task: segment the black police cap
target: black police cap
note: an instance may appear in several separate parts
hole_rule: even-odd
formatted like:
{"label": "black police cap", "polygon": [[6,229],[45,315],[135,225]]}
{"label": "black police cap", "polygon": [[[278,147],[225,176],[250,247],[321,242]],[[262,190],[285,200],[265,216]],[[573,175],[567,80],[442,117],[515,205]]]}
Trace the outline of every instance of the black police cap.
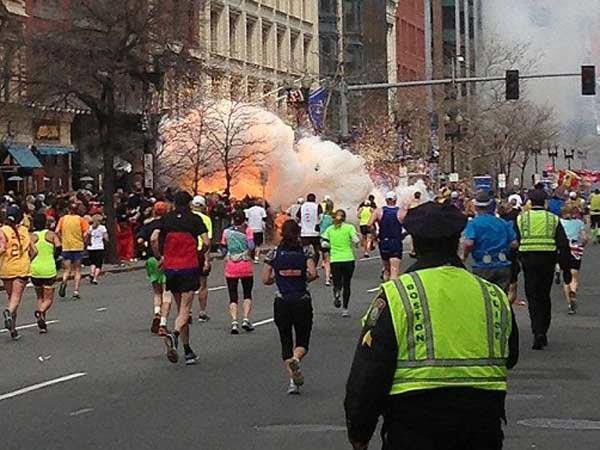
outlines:
{"label": "black police cap", "polygon": [[455,207],[450,204],[441,204],[433,202],[428,202],[409,210],[403,225],[409,234],[416,238],[428,240],[435,240],[453,237],[460,235],[467,223],[468,218]]}

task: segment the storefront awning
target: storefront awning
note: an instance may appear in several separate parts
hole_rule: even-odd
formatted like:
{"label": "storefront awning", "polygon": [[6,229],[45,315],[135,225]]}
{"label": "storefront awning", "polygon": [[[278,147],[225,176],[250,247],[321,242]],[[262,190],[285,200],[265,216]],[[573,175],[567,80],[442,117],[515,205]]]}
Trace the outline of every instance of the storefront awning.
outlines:
{"label": "storefront awning", "polygon": [[42,164],[27,145],[19,144],[11,144],[7,149],[9,153],[18,165],[23,168],[30,168],[35,169],[44,167]]}
{"label": "storefront awning", "polygon": [[75,153],[76,149],[71,146],[59,145],[34,145],[38,153],[43,156],[52,156],[67,155],[71,153]]}

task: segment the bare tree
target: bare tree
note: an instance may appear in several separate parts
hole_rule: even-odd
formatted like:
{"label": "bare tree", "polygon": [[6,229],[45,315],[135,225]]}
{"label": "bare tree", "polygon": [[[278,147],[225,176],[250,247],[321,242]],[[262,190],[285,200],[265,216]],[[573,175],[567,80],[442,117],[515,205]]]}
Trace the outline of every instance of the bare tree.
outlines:
{"label": "bare tree", "polygon": [[190,188],[196,195],[202,178],[214,174],[218,163],[217,154],[207,137],[207,123],[208,117],[215,109],[215,100],[205,98],[194,103],[194,106],[184,111],[180,111],[167,118],[161,127],[163,143],[161,151],[162,162],[158,163],[162,176],[167,175],[168,180],[176,180]]}
{"label": "bare tree", "polygon": [[96,121],[99,141],[98,145],[102,153],[105,205],[108,227],[112,245],[111,259],[115,260],[115,218],[113,200],[115,185],[114,159],[118,152],[116,144],[117,134],[116,122],[120,111],[141,113],[150,93],[164,93],[169,98],[174,98],[175,90],[171,87],[174,80],[182,80],[197,68],[196,61],[190,57],[189,48],[193,44],[180,37],[182,26],[175,26],[175,19],[180,20],[170,2],[150,2],[146,0],[123,0],[117,8],[113,0],[81,0],[70,4],[69,8],[63,10],[65,20],[50,31],[40,31],[33,34],[31,41],[32,69],[30,73],[30,90],[34,101],[50,104],[82,105],[88,108]]}
{"label": "bare tree", "polygon": [[271,121],[250,104],[235,100],[216,102],[207,112],[204,126],[207,145],[212,149],[217,165],[217,170],[223,173],[225,181],[224,192],[229,195],[232,187],[236,184],[241,174],[251,166],[261,166],[266,155],[271,149],[265,148],[266,140],[264,132],[265,128]]}

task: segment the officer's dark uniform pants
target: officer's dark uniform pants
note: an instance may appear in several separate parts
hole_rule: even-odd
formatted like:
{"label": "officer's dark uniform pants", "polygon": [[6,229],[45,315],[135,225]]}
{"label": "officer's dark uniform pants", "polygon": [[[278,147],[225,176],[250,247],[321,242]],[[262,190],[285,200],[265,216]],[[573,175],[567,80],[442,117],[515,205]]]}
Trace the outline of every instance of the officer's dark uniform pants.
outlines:
{"label": "officer's dark uniform pants", "polygon": [[532,331],[533,335],[545,335],[548,331],[551,321],[551,300],[550,296],[553,282],[556,262],[556,257],[552,254],[548,254],[545,258],[543,254],[538,253],[534,254],[521,254],[521,259],[524,275],[525,289],[528,305]]}
{"label": "officer's dark uniform pants", "polygon": [[477,427],[470,427],[467,422],[462,428],[438,432],[434,429],[424,427],[420,429],[401,424],[393,424],[383,436],[384,442],[382,450],[501,450],[503,446],[503,434],[499,420],[496,428],[484,430]]}
{"label": "officer's dark uniform pants", "polygon": [[[287,360],[293,357],[293,351],[294,347],[302,347],[308,352],[313,320],[313,310],[310,295],[308,293],[298,296],[286,296],[282,298],[276,298],[274,305],[274,320],[279,332],[281,344],[282,356],[282,360]],[[295,344],[293,333],[295,331]]]}

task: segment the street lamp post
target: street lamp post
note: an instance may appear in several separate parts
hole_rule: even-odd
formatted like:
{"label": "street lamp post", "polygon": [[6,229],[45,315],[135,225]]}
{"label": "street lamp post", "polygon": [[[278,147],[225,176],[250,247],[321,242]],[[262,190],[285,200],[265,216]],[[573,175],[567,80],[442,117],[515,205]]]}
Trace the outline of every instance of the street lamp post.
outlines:
{"label": "street lamp post", "polygon": [[538,164],[538,157],[541,152],[541,147],[538,145],[536,144],[532,147],[530,147],[530,153],[531,151],[534,155],[534,160],[535,172],[536,176],[539,172],[538,169],[539,169]]}
{"label": "street lamp post", "polygon": [[558,156],[558,149],[559,149],[558,145],[555,145],[553,150],[552,146],[549,146],[547,150],[548,155],[551,159],[552,161],[553,171],[556,171],[556,159]]}
{"label": "street lamp post", "polygon": [[454,132],[450,133],[446,132],[446,136],[450,139],[451,143],[451,168],[451,173],[456,173],[456,163],[455,156],[456,144],[462,137],[462,124],[464,120],[459,111],[456,114],[452,116],[449,114],[446,115],[444,121],[445,119],[446,126],[453,125]]}
{"label": "street lamp post", "polygon": [[563,148],[563,151],[564,157],[567,161],[569,171],[570,169],[571,171],[572,160],[574,159],[575,153],[575,149],[571,148],[572,149]]}

